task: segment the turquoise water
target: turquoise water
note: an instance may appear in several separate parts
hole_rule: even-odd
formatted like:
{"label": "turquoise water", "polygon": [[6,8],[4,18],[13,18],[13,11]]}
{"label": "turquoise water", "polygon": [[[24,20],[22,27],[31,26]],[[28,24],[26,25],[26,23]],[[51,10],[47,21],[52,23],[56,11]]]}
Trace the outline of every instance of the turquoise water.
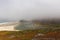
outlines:
{"label": "turquoise water", "polygon": [[11,21],[5,20],[0,20],[0,23],[9,22]]}

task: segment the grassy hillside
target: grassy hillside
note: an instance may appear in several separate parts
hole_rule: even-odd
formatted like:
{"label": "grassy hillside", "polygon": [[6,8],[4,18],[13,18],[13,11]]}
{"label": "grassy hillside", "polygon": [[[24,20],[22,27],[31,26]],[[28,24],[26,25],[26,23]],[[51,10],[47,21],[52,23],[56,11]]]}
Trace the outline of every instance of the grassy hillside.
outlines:
{"label": "grassy hillside", "polygon": [[[0,31],[0,40],[32,40],[35,37],[35,35],[39,34],[40,32],[41,34],[46,34],[44,37],[52,37],[52,36],[54,37],[55,35],[59,35],[55,37],[60,37],[60,22],[59,21],[56,21],[57,20],[53,21],[51,20],[51,21],[37,21],[37,20],[36,21],[33,21],[33,23],[34,25],[32,25],[33,24],[28,22],[27,24],[23,22],[22,25],[20,24],[17,26],[17,29],[21,30],[21,27],[22,27],[22,31]],[[39,39],[40,37],[38,37]],[[30,27],[30,26],[32,26]],[[28,23],[29,23],[29,24]],[[28,24],[28,25],[27,25]],[[27,28],[27,29],[26,29]],[[35,28],[35,29],[34,28]],[[34,29],[34,30],[33,30]]]}
{"label": "grassy hillside", "polygon": [[37,34],[37,31],[0,31],[0,40],[30,40],[35,36],[33,35]]}

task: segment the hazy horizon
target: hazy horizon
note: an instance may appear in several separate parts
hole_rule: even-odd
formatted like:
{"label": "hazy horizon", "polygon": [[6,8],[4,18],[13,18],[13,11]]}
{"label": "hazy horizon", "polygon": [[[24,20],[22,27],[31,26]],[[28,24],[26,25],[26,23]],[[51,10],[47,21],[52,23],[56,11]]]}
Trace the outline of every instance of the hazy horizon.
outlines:
{"label": "hazy horizon", "polygon": [[46,18],[60,18],[60,0],[0,0],[0,19],[3,19],[14,20],[27,19],[32,19],[39,18],[37,19],[41,18],[39,19]]}

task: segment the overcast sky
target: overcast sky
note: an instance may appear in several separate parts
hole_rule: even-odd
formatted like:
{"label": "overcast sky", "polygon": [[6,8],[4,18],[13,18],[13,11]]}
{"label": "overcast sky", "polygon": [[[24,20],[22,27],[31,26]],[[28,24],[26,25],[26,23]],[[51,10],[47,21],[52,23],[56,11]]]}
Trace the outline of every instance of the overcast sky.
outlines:
{"label": "overcast sky", "polygon": [[40,18],[60,18],[60,0],[0,0],[0,18],[9,19],[16,20],[23,19],[27,19]]}

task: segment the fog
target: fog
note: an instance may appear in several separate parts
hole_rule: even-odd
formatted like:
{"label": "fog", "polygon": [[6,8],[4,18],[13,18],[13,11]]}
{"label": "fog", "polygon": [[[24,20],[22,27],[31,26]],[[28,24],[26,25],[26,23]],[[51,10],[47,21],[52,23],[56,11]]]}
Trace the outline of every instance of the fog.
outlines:
{"label": "fog", "polygon": [[6,19],[11,20],[15,20],[28,19],[33,19],[38,18],[36,19],[49,18],[60,18],[60,0],[0,0],[0,19]]}

